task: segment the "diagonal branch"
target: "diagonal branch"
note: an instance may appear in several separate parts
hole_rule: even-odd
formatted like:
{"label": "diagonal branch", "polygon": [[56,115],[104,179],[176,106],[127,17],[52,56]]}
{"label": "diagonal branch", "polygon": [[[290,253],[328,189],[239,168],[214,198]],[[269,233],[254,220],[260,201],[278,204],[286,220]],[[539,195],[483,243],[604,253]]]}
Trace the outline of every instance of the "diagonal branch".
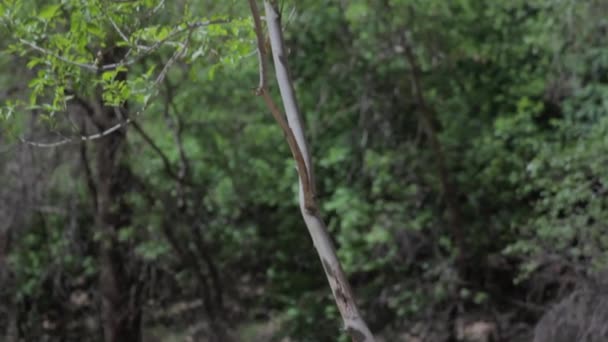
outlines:
{"label": "diagonal branch", "polygon": [[301,213],[313,241],[314,246],[318,254],[344,324],[344,329],[351,337],[354,342],[375,342],[374,337],[359,312],[354,297],[352,289],[337,257],[336,252],[326,227],[316,207],[314,196],[314,182],[312,173],[313,169],[304,132],[301,118],[287,64],[280,21],[276,6],[276,2],[264,1],[266,18],[276,75],[286,115],[283,115],[270,96],[266,84],[266,56],[259,13],[257,9],[256,0],[249,0],[254,22],[257,41],[260,70],[260,85],[257,91],[263,98],[285,135],[295,160],[298,168],[300,191],[300,203]]}
{"label": "diagonal branch", "polygon": [[[180,164],[178,174],[181,179],[186,178],[190,173],[190,165],[183,143],[182,135],[183,129],[183,123],[177,110],[174,101],[174,88],[168,78],[164,81],[166,92],[165,104],[163,113],[166,125],[173,133],[173,139],[178,149],[180,161]],[[171,113],[171,108],[173,108],[174,114],[172,117]]]}
{"label": "diagonal branch", "polygon": [[115,63],[100,65],[77,62],[62,56],[48,49],[42,47],[33,42],[23,39],[19,39],[19,42],[27,46],[36,51],[59,60],[65,63],[73,65],[91,72],[107,71],[116,69],[120,67],[132,65],[139,61],[143,58],[157,50],[172,39],[181,34],[186,33],[190,33],[199,28],[212,25],[223,24],[230,22],[230,20],[213,20],[190,23],[185,25],[185,27],[176,27],[163,39],[156,42],[150,46],[140,46],[142,52],[139,54],[129,59],[128,55],[123,59]]}
{"label": "diagonal branch", "polygon": [[168,158],[165,154],[160,148],[154,141],[143,129],[137,122],[132,122],[132,126],[135,130],[152,149],[158,154],[161,159],[166,173],[171,177],[181,181],[180,177],[174,171]]}
{"label": "diagonal branch", "polygon": [[251,10],[254,22],[254,29],[256,36],[259,67],[259,85],[257,91],[260,95],[262,91],[268,87],[266,82],[267,76],[267,61],[266,56],[267,52],[264,43],[264,39],[262,29],[262,25],[258,8],[254,0],[249,0]]}
{"label": "diagonal branch", "polygon": [[[66,144],[80,142],[86,142],[98,139],[113,133],[130,124],[135,122],[135,119],[141,115],[148,107],[153,96],[148,96],[143,103],[142,108],[131,117],[121,120],[113,126],[106,129],[98,133],[90,135],[82,135],[78,137],[66,138],[50,143],[46,143],[30,141],[24,138],[20,138],[22,143],[36,147],[43,148],[52,148],[61,146]],[[172,65],[180,58],[186,54],[187,50],[186,48],[178,48],[165,65],[154,81],[149,87],[150,91],[154,90],[166,77],[167,74]]]}
{"label": "diagonal branch", "polygon": [[461,213],[461,206],[458,200],[458,189],[452,178],[447,166],[445,154],[434,124],[435,118],[435,110],[426,100],[422,83],[422,72],[414,52],[410,39],[404,34],[401,38],[404,49],[404,54],[411,70],[411,77],[414,95],[419,106],[418,117],[421,124],[426,135],[429,140],[430,146],[435,156],[435,161],[440,182],[445,199],[449,222],[452,230],[451,234],[457,247],[456,256],[456,265],[462,278],[466,275],[466,258],[467,249]]}
{"label": "diagonal branch", "polygon": [[306,158],[302,151],[298,142],[284,115],[269,94],[267,86],[267,70],[266,53],[261,25],[260,15],[254,0],[249,1],[254,21],[254,27],[258,44],[257,50],[258,52],[260,81],[256,93],[263,98],[270,111],[282,130],[287,140],[292,155],[296,162],[297,168],[302,184],[306,209],[312,212],[316,211],[316,206],[314,198],[314,192],[313,181],[310,176],[309,168],[307,167]]}

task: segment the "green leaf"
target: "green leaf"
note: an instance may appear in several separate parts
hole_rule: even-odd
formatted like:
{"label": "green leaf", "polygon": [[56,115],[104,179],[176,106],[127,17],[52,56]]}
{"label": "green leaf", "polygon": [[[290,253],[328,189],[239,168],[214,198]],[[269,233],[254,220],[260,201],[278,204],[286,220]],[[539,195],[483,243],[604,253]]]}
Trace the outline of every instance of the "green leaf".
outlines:
{"label": "green leaf", "polygon": [[99,38],[104,38],[105,35],[103,29],[100,28],[97,24],[89,22],[87,22],[87,25],[86,23],[88,33],[89,33]]}
{"label": "green leaf", "polygon": [[53,5],[48,5],[42,8],[42,9],[38,15],[41,19],[49,20],[55,17],[61,7],[61,4],[57,4]]}
{"label": "green leaf", "polygon": [[124,228],[120,230],[119,231],[118,236],[118,240],[122,242],[124,242],[129,240],[134,236],[135,230],[131,227],[127,227],[129,228]]}
{"label": "green leaf", "polygon": [[33,69],[35,66],[43,62],[44,60],[40,58],[32,58],[27,64],[27,66],[29,69]]}

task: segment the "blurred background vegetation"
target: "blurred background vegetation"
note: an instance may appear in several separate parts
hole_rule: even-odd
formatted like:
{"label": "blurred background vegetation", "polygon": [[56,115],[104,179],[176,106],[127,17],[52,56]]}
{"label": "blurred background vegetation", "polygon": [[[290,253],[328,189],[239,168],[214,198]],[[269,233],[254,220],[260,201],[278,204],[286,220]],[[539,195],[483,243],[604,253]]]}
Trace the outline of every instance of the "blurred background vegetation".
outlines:
{"label": "blurred background vegetation", "polygon": [[[255,38],[247,1],[175,0],[1,0],[0,16],[0,335],[7,341],[346,341],[325,277],[298,210],[296,172],[282,133],[254,91],[258,81]],[[602,284],[608,260],[608,115],[608,2],[600,0],[300,0],[280,2],[290,64],[313,154],[321,209],[370,328],[386,341],[459,341],[470,324],[488,321],[504,341],[529,341],[534,324],[551,304],[582,284]],[[79,138],[112,129],[118,123],[118,130],[88,142]]]}

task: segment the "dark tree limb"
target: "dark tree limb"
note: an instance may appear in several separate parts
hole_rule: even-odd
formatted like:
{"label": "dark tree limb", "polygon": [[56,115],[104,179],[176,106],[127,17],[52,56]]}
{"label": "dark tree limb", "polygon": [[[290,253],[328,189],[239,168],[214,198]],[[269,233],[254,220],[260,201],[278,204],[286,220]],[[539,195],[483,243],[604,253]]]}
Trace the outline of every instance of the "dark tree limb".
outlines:
{"label": "dark tree limb", "polygon": [[411,78],[415,97],[419,107],[418,113],[418,117],[424,132],[428,139],[435,158],[436,165],[448,213],[449,221],[451,228],[451,234],[457,248],[456,260],[460,275],[464,276],[466,266],[464,254],[466,251],[466,247],[463,228],[462,224],[460,204],[458,202],[458,193],[456,185],[453,181],[447,166],[442,144],[439,139],[435,125],[435,112],[426,100],[423,89],[422,82],[421,69],[417,62],[411,43],[407,36],[403,35],[402,40],[404,48],[404,54],[411,68]]}

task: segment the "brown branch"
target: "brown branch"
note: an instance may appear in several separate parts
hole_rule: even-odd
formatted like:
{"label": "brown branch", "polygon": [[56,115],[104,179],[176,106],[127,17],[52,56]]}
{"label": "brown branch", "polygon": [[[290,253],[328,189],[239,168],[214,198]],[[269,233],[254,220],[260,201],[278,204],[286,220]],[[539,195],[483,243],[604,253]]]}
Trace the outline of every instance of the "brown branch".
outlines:
{"label": "brown branch", "polygon": [[[91,167],[87,152],[87,146],[83,141],[79,147],[79,154],[83,169],[88,189],[90,193],[90,197],[92,201],[94,211],[96,212],[98,207],[97,198],[97,187]],[[82,133],[83,135],[86,129],[86,124],[84,120],[82,120],[80,126],[81,135]],[[81,102],[85,110],[85,113],[90,116],[88,104],[84,101]]]}
{"label": "brown branch", "polygon": [[160,148],[153,140],[143,129],[140,125],[135,122],[134,121],[132,125],[135,130],[143,139],[159,156],[167,173],[173,177],[177,177],[176,173],[172,170],[171,164],[168,158]]}
{"label": "brown branch", "polygon": [[266,104],[270,110],[273,116],[281,128],[287,140],[291,153],[297,164],[297,169],[300,174],[304,194],[305,206],[308,211],[312,213],[316,212],[316,205],[313,191],[303,155],[293,133],[283,115],[268,93],[266,89],[262,89],[261,94]]}
{"label": "brown branch", "polygon": [[211,284],[215,292],[215,303],[220,315],[224,315],[224,292],[219,271],[201,231],[204,226],[203,222],[192,227],[194,240],[194,244],[199,255],[203,260],[207,266],[211,280]]}
{"label": "brown branch", "polygon": [[171,163],[166,155],[154,141],[143,129],[138,123],[134,121],[132,125],[135,130],[152,149],[158,154],[161,159],[165,171],[168,175],[176,180],[181,184],[184,184],[192,186],[194,185],[176,173],[171,165]]}
{"label": "brown branch", "polygon": [[193,271],[197,279],[202,285],[199,289],[205,309],[210,317],[215,317],[215,309],[213,305],[212,296],[209,290],[210,287],[206,277],[202,270],[202,266],[193,251],[185,245],[181,244],[180,240],[175,231],[175,222],[166,218],[162,222],[161,227],[165,237],[183,265]]}
{"label": "brown branch", "polygon": [[256,35],[258,56],[259,70],[259,85],[257,91],[259,96],[266,87],[267,61],[266,56],[267,54],[264,43],[264,39],[262,29],[262,25],[258,8],[254,0],[249,0],[250,7],[252,14],[254,22],[254,30]]}
{"label": "brown branch", "polygon": [[430,107],[425,98],[422,83],[421,69],[418,63],[409,39],[405,35],[401,37],[404,48],[404,54],[411,68],[411,77],[416,100],[420,108],[418,117],[428,138],[435,157],[440,180],[445,197],[453,238],[457,247],[456,259],[460,275],[464,277],[466,267],[465,263],[466,243],[464,237],[464,233],[461,221],[461,213],[460,206],[457,199],[457,190],[451,178],[446,164],[442,146],[437,134],[434,124],[434,110]]}
{"label": "brown branch", "polygon": [[[180,166],[178,174],[180,178],[185,179],[189,174],[190,164],[183,145],[182,135],[183,129],[183,124],[173,100],[174,98],[174,88],[169,79],[165,79],[166,95],[165,101],[164,116],[165,122],[167,126],[172,132],[174,141],[178,149],[180,161]],[[171,108],[173,108],[174,113],[174,117],[171,116]]]}
{"label": "brown branch", "polygon": [[92,200],[94,210],[97,211],[97,189],[96,185],[90,165],[89,159],[87,153],[87,147],[85,143],[81,143],[79,151],[82,165],[88,189],[90,193],[90,197]]}

